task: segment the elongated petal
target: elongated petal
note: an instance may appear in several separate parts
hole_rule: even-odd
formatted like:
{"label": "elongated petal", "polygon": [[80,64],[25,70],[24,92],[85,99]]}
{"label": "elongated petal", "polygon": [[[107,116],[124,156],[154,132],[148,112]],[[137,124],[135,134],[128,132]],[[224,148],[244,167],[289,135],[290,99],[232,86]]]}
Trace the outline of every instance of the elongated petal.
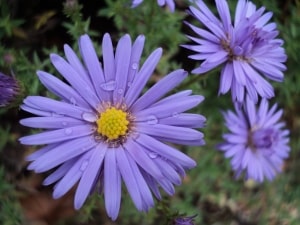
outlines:
{"label": "elongated petal", "polygon": [[114,220],[117,218],[120,209],[121,193],[121,176],[117,165],[116,156],[117,150],[115,149],[109,149],[105,157],[104,166],[104,191],[105,207],[108,214],[111,219]]}
{"label": "elongated petal", "polygon": [[132,85],[131,85],[126,94],[125,99],[127,106],[131,106],[133,103],[137,98],[141,92],[149,78],[152,74],[162,54],[162,49],[158,48],[147,58],[139,72],[133,81]]}
{"label": "elongated petal", "polygon": [[81,170],[84,170],[75,194],[74,203],[75,209],[80,209],[84,203],[86,199],[90,193],[93,187],[93,185],[96,181],[100,172],[100,168],[102,165],[107,150],[107,146],[103,144],[98,144],[96,148],[94,149],[93,150],[90,158],[86,163],[86,168],[81,168]]}
{"label": "elongated petal", "polygon": [[132,107],[132,111],[135,112],[139,111],[147,107],[158,100],[159,99],[164,95],[175,87],[180,83],[186,78],[187,74],[184,70],[178,70],[171,73],[157,83],[151,88],[141,97],[136,101]]}
{"label": "elongated petal", "polygon": [[29,145],[33,145],[50,144],[68,140],[85,136],[87,136],[93,133],[94,131],[90,125],[80,125],[78,126],[70,127],[62,129],[59,129],[51,131],[46,131],[41,133],[23,137],[18,140],[23,144]]}
{"label": "elongated petal", "polygon": [[127,155],[126,157],[125,149],[120,148],[118,153],[116,156],[118,167],[123,179],[129,193],[137,209],[141,211],[143,208],[143,202],[141,194],[139,189],[138,186],[135,175],[130,164]]}

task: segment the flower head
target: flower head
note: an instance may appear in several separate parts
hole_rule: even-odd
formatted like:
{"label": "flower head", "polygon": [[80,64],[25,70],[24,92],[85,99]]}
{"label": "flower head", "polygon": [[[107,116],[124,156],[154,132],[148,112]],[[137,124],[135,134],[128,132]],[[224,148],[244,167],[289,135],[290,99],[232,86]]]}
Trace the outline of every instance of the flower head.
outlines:
{"label": "flower head", "polygon": [[182,81],[187,75],[186,71],[180,69],[172,72],[162,79],[143,94],[141,94],[148,80],[152,74],[162,54],[162,49],[158,48],[151,54],[139,69],[139,63],[143,48],[145,38],[141,34],[132,45],[130,35],[125,35],[120,39],[114,52],[110,35],[105,34],[102,42],[103,66],[99,62],[97,55],[89,36],[85,35],[80,37],[79,43],[83,64],[68,45],[64,46],[66,60],[55,54],[51,54],[51,62],[69,84],[67,84],[50,74],[42,71],[37,72],[40,81],[53,93],[58,96],[60,100],[37,96],[30,96],[25,99],[22,109],[37,115],[37,117],[24,119],[19,122],[26,126],[45,129],[44,132],[20,138],[20,143],[27,145],[47,145],[29,156],[27,160],[32,161],[28,168],[39,173],[55,168],[54,172],[45,179],[44,184],[48,185],[57,182],[54,188],[53,197],[58,198],[64,195],[73,186],[78,183],[74,201],[75,208],[79,209],[84,203],[89,194],[94,191],[103,191],[107,213],[113,220],[117,218],[119,212],[121,197],[121,184],[123,180],[132,199],[137,209],[145,212],[154,205],[152,193],[160,200],[159,186],[170,195],[174,194],[174,184],[179,185],[186,169],[190,169],[196,165],[195,161],[173,147],[169,146],[165,142],[188,145],[204,145],[203,134],[193,128],[201,128],[205,120],[203,116],[184,112],[199,104],[203,100],[203,96],[191,95],[191,91],[184,91],[165,97],[164,96]]}
{"label": "flower head", "polygon": [[189,57],[195,60],[204,60],[199,67],[193,70],[193,73],[203,74],[222,64],[219,93],[224,94],[231,90],[232,97],[234,101],[243,102],[245,98],[245,94],[249,95],[254,102],[258,102],[258,95],[264,98],[270,98],[274,96],[274,91],[270,83],[263,77],[280,82],[284,79],[282,71],[286,70],[284,63],[287,57],[283,48],[283,40],[277,39],[278,31],[275,23],[268,23],[272,16],[271,12],[265,12],[264,6],[257,10],[255,5],[251,1],[239,0],[236,7],[234,22],[232,23],[228,5],[226,0],[215,0],[220,19],[217,18],[207,7],[202,0],[196,0],[196,5],[190,7],[190,14],[202,23],[207,29],[206,30],[187,23],[188,25],[199,37],[187,36],[197,44],[183,46],[198,53]]}
{"label": "flower head", "polygon": [[[163,6],[167,5],[171,12],[174,12],[175,10],[175,5],[174,0],[157,0],[158,5],[162,7]],[[144,1],[142,0],[132,0],[132,6],[133,8],[138,6],[139,5]]]}
{"label": "flower head", "polygon": [[8,105],[14,101],[15,99],[19,94],[20,90],[20,86],[17,80],[0,72],[0,107],[3,107]]}
{"label": "flower head", "polygon": [[184,216],[178,217],[175,219],[173,224],[176,225],[194,225],[194,218],[198,215],[194,215],[192,216]]}
{"label": "flower head", "polygon": [[262,99],[258,108],[256,109],[254,103],[248,97],[244,108],[236,108],[236,114],[230,111],[224,113],[225,123],[230,132],[230,133],[223,135],[224,143],[219,145],[219,149],[225,152],[225,157],[231,158],[231,164],[238,177],[244,170],[248,179],[252,179],[261,182],[265,179],[272,180],[281,170],[283,164],[283,160],[288,157],[290,149],[289,145],[289,131],[284,128],[285,124],[278,121],[282,115],[283,111],[281,110],[276,111],[278,105],[274,105],[271,109],[268,109],[268,103],[266,99]]}

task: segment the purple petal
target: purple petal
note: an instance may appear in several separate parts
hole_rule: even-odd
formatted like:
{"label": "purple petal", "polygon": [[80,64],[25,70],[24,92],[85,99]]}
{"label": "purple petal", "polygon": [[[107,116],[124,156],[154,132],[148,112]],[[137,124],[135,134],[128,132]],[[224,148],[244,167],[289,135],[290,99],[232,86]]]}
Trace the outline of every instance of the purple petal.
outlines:
{"label": "purple petal", "polygon": [[52,173],[43,181],[43,185],[48,185],[52,184],[57,181],[59,180],[67,174],[67,173],[77,161],[78,161],[79,157],[75,157],[75,158],[69,160],[64,163],[57,169]]}
{"label": "purple petal", "polygon": [[202,133],[192,129],[183,127],[178,127],[160,124],[150,125],[146,123],[138,123],[137,126],[138,131],[145,134],[157,137],[161,137],[172,138],[180,140],[196,140],[204,138]]}
{"label": "purple petal", "polygon": [[[163,177],[159,169],[155,164],[149,156],[150,152],[146,151],[140,144],[131,139],[128,139],[126,143],[124,145],[125,148],[129,153],[136,163],[148,173],[156,179],[162,179]],[[147,154],[148,152],[148,156]]]}
{"label": "purple petal", "polygon": [[116,48],[115,58],[116,68],[116,87],[113,93],[113,102],[116,104],[121,102],[126,91],[127,85],[127,79],[129,68],[130,59],[131,53],[131,40],[130,36],[127,34],[120,39]]}
{"label": "purple petal", "polygon": [[174,148],[159,141],[147,135],[141,134],[140,134],[137,140],[137,141],[140,145],[144,146],[148,149],[171,161],[171,162],[175,162],[185,167],[190,168],[194,167],[196,165],[195,161],[183,153]]}
{"label": "purple petal", "polygon": [[139,68],[139,64],[141,57],[142,52],[144,47],[145,37],[144,35],[139,35],[133,44],[131,54],[130,63],[130,67],[128,73],[128,80],[127,78],[128,83],[128,87],[132,84],[133,80],[134,80]]}
{"label": "purple petal", "polygon": [[51,131],[47,131],[36,134],[31,135],[20,138],[19,140],[22,144],[29,145],[35,145],[48,144],[55,143],[72,139],[90,135],[90,134],[94,133],[94,130],[93,130],[91,125],[77,125],[79,126],[70,127],[62,129],[59,129]]}
{"label": "purple petal", "polygon": [[[49,113],[43,115],[41,116],[46,116],[51,117],[49,116],[58,117],[66,116],[78,119],[81,119],[84,112],[88,112],[91,110],[83,108],[67,103],[51,99],[46,97],[36,96],[28,96],[24,101],[25,105],[29,107],[35,109],[41,110]],[[39,115],[41,114],[36,114]]]}
{"label": "purple petal", "polygon": [[96,148],[93,149],[92,154],[90,158],[86,163],[86,168],[81,168],[83,171],[79,184],[77,188],[74,200],[74,205],[75,209],[80,209],[84,203],[86,199],[90,193],[97,179],[100,172],[100,169],[103,163],[104,158],[107,150],[107,146],[105,144],[101,144],[99,143]]}
{"label": "purple petal", "polygon": [[82,125],[86,124],[86,122],[72,118],[68,117],[30,117],[32,118],[28,118],[20,120],[20,124],[21,124],[24,126],[35,128],[53,129],[57,129]]}
{"label": "purple petal", "polygon": [[37,71],[37,74],[40,80],[45,87],[54,94],[59,97],[66,102],[76,105],[78,105],[82,106],[86,108],[89,108],[89,106],[85,100],[72,88],[68,85],[62,82],[62,81],[48,73],[41,71]]}
{"label": "purple petal", "polygon": [[163,96],[168,92],[173,89],[187,77],[187,73],[183,70],[176,70],[168,75],[158,82],[153,86],[142,96],[135,102],[131,108],[132,111],[135,112],[142,110],[146,108],[155,102]]}
{"label": "purple petal", "polygon": [[[121,148],[119,148],[118,150],[117,148],[118,154],[116,154],[116,158],[119,170],[121,174],[128,191],[136,207],[139,211],[143,211],[143,203],[141,194],[137,184],[135,175],[130,164],[127,155],[126,157],[125,149]],[[134,163],[136,162],[131,162]]]}
{"label": "purple petal", "polygon": [[129,154],[126,154],[130,165],[133,172],[133,174],[135,174],[136,181],[137,183],[137,187],[138,187],[141,194],[141,196],[143,200],[143,211],[148,211],[149,209],[150,208],[154,206],[154,203],[152,195],[150,190],[147,184],[145,179],[146,179],[141,172],[137,165]]}
{"label": "purple petal", "polygon": [[105,157],[104,166],[104,192],[105,206],[107,213],[112,220],[116,220],[117,217],[119,213],[120,208],[121,194],[121,177],[120,173],[118,169],[116,158],[116,152],[120,149],[108,149],[108,150]]}
{"label": "purple petal", "polygon": [[89,159],[91,155],[91,152],[84,153],[73,165],[72,167],[67,173],[56,185],[53,192],[53,198],[56,199],[60,198],[61,197],[69,191],[76,183],[80,178],[82,176],[82,172],[81,168],[84,163],[85,165],[86,160],[90,160]]}
{"label": "purple petal", "polygon": [[165,101],[159,105],[160,101],[154,106],[145,109],[141,111],[136,113],[135,116],[137,117],[136,121],[146,121],[150,119],[154,116],[159,119],[160,118],[168,117],[172,116],[177,115],[182,112],[186,111],[194,107],[202,102],[204,98],[203,96],[198,96],[194,95],[192,96],[182,97],[177,99],[175,98],[169,99],[169,101]]}
{"label": "purple petal", "polygon": [[79,40],[79,46],[82,57],[85,64],[88,70],[91,80],[92,81],[95,93],[97,93],[98,98],[105,101],[105,100],[109,100],[109,94],[105,91],[104,91],[100,88],[99,88],[101,84],[105,83],[104,74],[100,63],[94,47],[92,42],[88,35],[82,35]]}
{"label": "purple petal", "polygon": [[220,82],[219,93],[224,94],[228,92],[232,84],[233,74],[233,67],[232,63],[226,63],[221,72],[221,77]]}
{"label": "purple petal", "polygon": [[129,108],[137,98],[141,92],[149,78],[152,75],[155,68],[161,57],[162,53],[162,49],[158,48],[153,52],[151,54],[144,63],[138,74],[136,76],[132,84],[128,90],[125,97],[126,104]]}
{"label": "purple petal", "polygon": [[110,81],[114,81],[115,79],[115,67],[114,52],[111,38],[109,34],[107,33],[105,33],[103,37],[102,46],[103,62],[105,79],[107,82]]}
{"label": "purple petal", "polygon": [[69,65],[64,59],[59,56],[55,54],[51,54],[50,57],[52,63],[55,67],[64,77],[74,88],[90,105],[96,109],[100,101],[98,97],[96,96],[95,92],[77,72],[74,68]]}
{"label": "purple petal", "polygon": [[57,166],[62,163],[67,161],[85,152],[86,152],[92,148],[96,145],[96,142],[89,137],[84,137],[80,138],[76,138],[76,139],[64,142],[61,144],[40,156],[40,157],[30,164],[28,168],[34,170],[39,173],[40,172],[44,172]]}
{"label": "purple petal", "polygon": [[76,54],[69,45],[65,44],[64,47],[64,49],[65,55],[69,63],[78,73],[85,81],[89,86],[91,88],[93,88],[93,83],[92,85],[91,79],[88,73],[88,72],[85,67],[84,67],[79,59]]}
{"label": "purple petal", "polygon": [[181,113],[175,116],[159,119],[159,123],[162,124],[176,126],[181,126],[191,128],[199,128],[203,127],[206,120],[207,119],[203,116],[198,114],[185,113]]}

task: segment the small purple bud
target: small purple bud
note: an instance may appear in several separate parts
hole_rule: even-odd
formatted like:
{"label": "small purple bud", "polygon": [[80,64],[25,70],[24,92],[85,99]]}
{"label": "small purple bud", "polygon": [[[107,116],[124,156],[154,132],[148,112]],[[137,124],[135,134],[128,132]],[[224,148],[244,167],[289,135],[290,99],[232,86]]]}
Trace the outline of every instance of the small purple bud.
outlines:
{"label": "small purple bud", "polygon": [[15,79],[0,72],[0,107],[4,107],[8,105],[14,101],[17,96],[18,96],[20,91],[20,87],[18,81]]}

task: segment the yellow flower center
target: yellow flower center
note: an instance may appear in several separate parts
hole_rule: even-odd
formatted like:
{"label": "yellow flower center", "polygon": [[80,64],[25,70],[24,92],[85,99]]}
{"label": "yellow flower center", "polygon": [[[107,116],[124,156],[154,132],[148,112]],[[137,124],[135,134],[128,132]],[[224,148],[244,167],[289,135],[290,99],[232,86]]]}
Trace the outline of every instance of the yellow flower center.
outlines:
{"label": "yellow flower center", "polygon": [[98,126],[97,132],[103,136],[105,136],[109,141],[118,139],[120,137],[125,135],[128,130],[129,121],[128,121],[127,117],[127,113],[114,107],[110,107],[112,108],[105,109],[107,110],[100,114],[100,117],[96,122]]}

